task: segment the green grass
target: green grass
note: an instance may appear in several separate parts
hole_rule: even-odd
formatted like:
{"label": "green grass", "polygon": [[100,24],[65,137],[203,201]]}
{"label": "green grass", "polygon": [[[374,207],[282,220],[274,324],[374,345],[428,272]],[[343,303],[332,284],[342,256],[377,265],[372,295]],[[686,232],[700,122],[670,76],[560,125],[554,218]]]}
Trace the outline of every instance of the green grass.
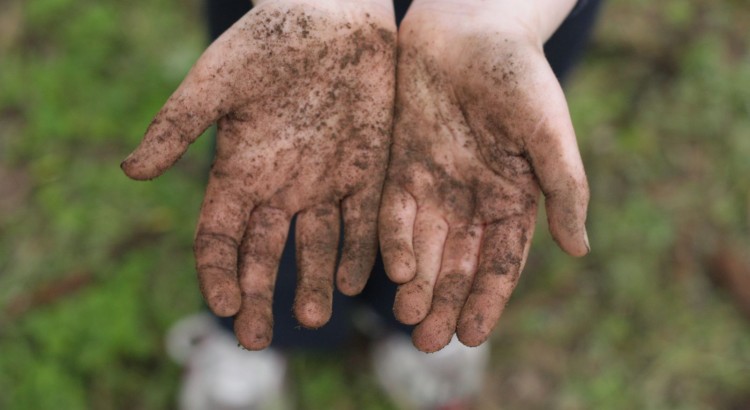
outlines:
{"label": "green grass", "polygon": [[[750,245],[750,57],[746,29],[750,24],[750,11],[742,1],[668,0],[661,2],[611,0],[591,50],[567,91],[592,189],[589,231],[594,253],[576,261],[555,248],[541,223],[528,267],[494,337],[493,362],[482,401],[483,408],[640,409],[687,409],[748,408],[750,397],[750,327],[728,292],[710,280],[715,256],[729,244],[743,251]],[[117,164],[136,145],[151,118],[200,53],[205,41],[198,1],[9,0],[0,7],[0,409],[172,409],[181,371],[165,357],[162,337],[170,324],[200,307],[190,248],[208,162],[209,139],[198,142],[174,170],[153,183],[127,181]],[[357,348],[335,356],[294,354],[291,367],[298,404],[309,409],[381,409],[393,407],[377,389]],[[64,286],[76,277],[80,286]]]}

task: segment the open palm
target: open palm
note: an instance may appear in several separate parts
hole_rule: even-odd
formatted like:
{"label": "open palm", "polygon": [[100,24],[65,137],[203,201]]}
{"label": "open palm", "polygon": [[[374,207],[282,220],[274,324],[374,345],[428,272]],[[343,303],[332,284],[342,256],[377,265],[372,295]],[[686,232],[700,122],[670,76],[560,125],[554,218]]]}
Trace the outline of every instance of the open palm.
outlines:
{"label": "open palm", "polygon": [[399,35],[398,86],[394,141],[380,213],[380,242],[388,277],[400,284],[393,311],[403,323],[418,324],[413,333],[414,344],[422,351],[437,351],[447,344],[455,333],[464,344],[475,346],[486,340],[499,318],[525,264],[533,233],[540,190],[545,193],[550,232],[564,250],[578,256],[588,253],[585,225],[588,188],[564,95],[537,42],[519,32],[498,32],[496,22],[474,21],[471,27],[440,20],[440,16],[411,13],[402,24]]}
{"label": "open palm", "polygon": [[329,321],[341,217],[345,221],[344,246],[337,277],[338,289],[347,294],[360,293],[369,275],[376,253],[377,210],[388,157],[394,94],[395,26],[391,18],[361,6],[345,6],[333,1],[306,2],[289,0],[267,3],[255,8],[210,46],[155,118],[138,149],[122,163],[124,171],[134,179],[153,179],[171,166],[209,125],[218,121],[217,149],[196,232],[195,253],[201,290],[211,310],[222,317],[236,315],[235,330],[241,343],[249,349],[262,349],[270,343],[273,321],[271,312],[275,278],[292,216],[298,214],[296,229],[297,256],[299,271],[295,313],[301,324],[316,328]]}

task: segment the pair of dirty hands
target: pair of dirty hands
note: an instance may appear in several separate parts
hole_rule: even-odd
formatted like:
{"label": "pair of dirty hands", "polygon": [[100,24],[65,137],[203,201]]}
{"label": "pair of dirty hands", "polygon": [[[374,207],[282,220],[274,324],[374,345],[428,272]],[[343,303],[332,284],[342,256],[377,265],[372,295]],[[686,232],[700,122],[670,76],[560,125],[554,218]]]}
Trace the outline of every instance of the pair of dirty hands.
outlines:
{"label": "pair of dirty hands", "polygon": [[[315,329],[330,320],[334,279],[340,292],[353,296],[364,288],[377,254],[378,242],[389,278],[399,284],[393,312],[401,322],[416,325],[412,338],[418,349],[432,353],[444,347],[455,333],[466,346],[483,344],[498,320],[525,263],[533,233],[540,190],[545,194],[549,228],[560,247],[576,257],[589,252],[585,228],[588,187],[563,93],[540,47],[564,16],[545,27],[525,23],[522,18],[500,18],[509,10],[492,10],[491,3],[479,1],[484,9],[471,11],[467,2],[415,1],[397,36],[392,8],[373,1],[317,0],[263,1],[209,47],[151,124],[141,144],[121,165],[128,176],[141,180],[153,179],[172,166],[205,129],[218,120],[217,149],[199,219],[194,247],[201,290],[211,310],[219,316],[235,316],[235,332],[242,346],[255,350],[269,346],[272,335],[272,301],[279,260],[295,213],[298,277],[294,313],[301,325]],[[340,222],[343,218],[343,246],[339,260]]]}

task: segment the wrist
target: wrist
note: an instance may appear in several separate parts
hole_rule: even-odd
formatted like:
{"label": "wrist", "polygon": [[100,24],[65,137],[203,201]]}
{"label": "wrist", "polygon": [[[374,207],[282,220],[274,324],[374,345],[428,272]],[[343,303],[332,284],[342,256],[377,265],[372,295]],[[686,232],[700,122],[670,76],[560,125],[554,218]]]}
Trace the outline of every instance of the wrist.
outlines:
{"label": "wrist", "polygon": [[337,6],[344,6],[348,8],[365,10],[368,12],[372,12],[377,13],[392,19],[394,15],[393,0],[307,0],[251,0],[252,4],[257,7],[275,3],[290,3],[301,4],[308,3],[311,5],[318,5],[327,4]]}
{"label": "wrist", "polygon": [[575,7],[579,0],[535,0],[539,22],[539,28],[544,41],[546,42],[555,32]]}
{"label": "wrist", "polygon": [[444,15],[460,18],[459,23],[475,26],[479,24],[503,31],[522,31],[530,34],[541,43],[546,42],[557,29],[574,7],[578,0],[414,0],[409,12],[410,15],[423,13]]}

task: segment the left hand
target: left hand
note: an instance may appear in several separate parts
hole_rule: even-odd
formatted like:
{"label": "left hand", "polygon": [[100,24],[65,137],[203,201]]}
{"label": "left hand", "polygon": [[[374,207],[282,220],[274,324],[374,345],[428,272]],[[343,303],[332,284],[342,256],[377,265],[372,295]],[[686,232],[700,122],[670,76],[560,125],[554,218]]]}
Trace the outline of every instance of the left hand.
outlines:
{"label": "left hand", "polygon": [[542,39],[538,32],[514,19],[503,20],[489,2],[483,2],[481,12],[461,16],[446,11],[440,1],[416,2],[400,28],[394,144],[380,211],[380,242],[386,270],[392,280],[400,284],[393,312],[402,323],[417,324],[412,337],[416,347],[428,353],[442,349],[455,333],[465,345],[477,346],[487,339],[519,279],[531,245],[540,190],[545,194],[550,229],[559,246],[572,255],[581,256],[590,251],[585,226],[589,190],[563,92],[542,51]]}

